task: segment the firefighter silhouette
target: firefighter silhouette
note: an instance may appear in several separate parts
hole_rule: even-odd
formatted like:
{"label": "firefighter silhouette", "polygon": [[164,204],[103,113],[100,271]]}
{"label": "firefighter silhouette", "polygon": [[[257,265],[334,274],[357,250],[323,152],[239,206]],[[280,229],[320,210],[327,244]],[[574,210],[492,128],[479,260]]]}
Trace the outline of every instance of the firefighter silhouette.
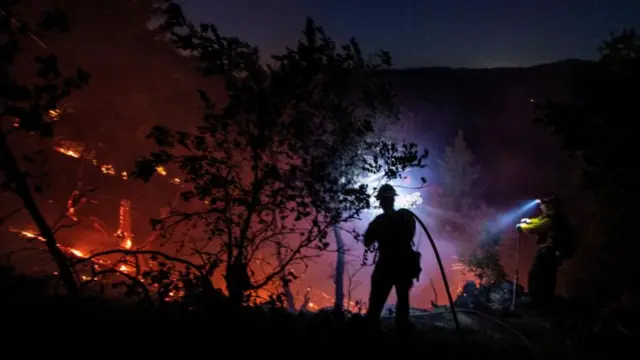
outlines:
{"label": "firefighter silhouette", "polygon": [[535,306],[545,309],[554,302],[557,277],[557,273],[562,261],[570,258],[575,250],[575,239],[573,229],[568,219],[560,208],[559,199],[554,194],[547,198],[538,201],[542,216],[531,219],[522,219],[521,223],[516,226],[518,232],[537,235],[536,244],[541,245],[536,254],[528,278],[528,286],[529,294]]}
{"label": "firefighter silhouette", "polygon": [[378,326],[382,310],[392,288],[395,287],[397,297],[396,324],[399,329],[408,329],[412,327],[409,321],[409,293],[413,285],[413,280],[416,276],[413,261],[416,253],[413,249],[413,239],[415,234],[416,222],[411,212],[406,209],[394,210],[395,198],[398,194],[392,185],[386,184],[380,187],[376,197],[379,202],[383,212],[370,223],[364,235],[364,244],[368,248],[377,243],[378,255],[372,276],[368,311],[366,316],[372,326]]}

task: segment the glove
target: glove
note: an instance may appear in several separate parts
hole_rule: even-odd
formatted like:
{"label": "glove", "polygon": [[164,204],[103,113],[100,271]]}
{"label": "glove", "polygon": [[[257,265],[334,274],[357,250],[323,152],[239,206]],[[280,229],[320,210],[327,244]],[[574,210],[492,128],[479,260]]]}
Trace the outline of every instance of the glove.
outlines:
{"label": "glove", "polygon": [[516,226],[516,230],[518,233],[522,233],[523,231],[522,226],[521,228],[521,224],[517,224]]}

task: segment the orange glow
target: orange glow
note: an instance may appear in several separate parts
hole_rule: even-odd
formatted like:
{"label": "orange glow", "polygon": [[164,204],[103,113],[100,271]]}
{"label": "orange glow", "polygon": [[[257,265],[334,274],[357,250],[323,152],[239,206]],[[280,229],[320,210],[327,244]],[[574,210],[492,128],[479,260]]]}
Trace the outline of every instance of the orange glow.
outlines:
{"label": "orange glow", "polygon": [[109,175],[114,175],[116,174],[115,170],[112,165],[101,165],[101,169],[102,173]]}
{"label": "orange glow", "polygon": [[84,151],[85,147],[84,143],[61,139],[56,138],[54,141],[53,149],[65,155],[75,158],[80,158]]}
{"label": "orange glow", "polygon": [[131,273],[135,271],[136,270],[132,267],[125,264],[121,264],[118,268],[118,270],[127,273]]}
{"label": "orange glow", "polygon": [[87,257],[84,253],[79,250],[72,248],[70,248],[69,251],[73,253],[75,255],[79,257],[83,258]]}
{"label": "orange glow", "polygon": [[159,174],[165,176],[167,175],[166,169],[162,166],[157,166],[156,169]]}
{"label": "orange glow", "polygon": [[[111,261],[104,257],[94,258],[90,259],[93,264],[101,268],[106,268],[115,269],[126,274],[136,276],[137,271],[135,266],[123,263],[119,261]],[[311,301],[307,303],[307,309],[311,311],[316,311],[322,308],[334,306],[334,298],[325,292],[317,291],[312,295],[307,292]],[[270,295],[274,294],[277,290],[277,286],[268,286],[258,290],[253,294],[256,296],[258,304],[268,302]],[[68,253],[79,258],[88,258],[90,254],[76,248],[68,247],[58,244],[58,247]],[[31,239],[37,239],[44,242],[44,238],[34,231],[26,230],[10,229],[23,237]],[[184,291],[175,291],[169,294],[167,301],[174,301],[179,300],[184,295]],[[121,248],[130,249],[133,245],[131,238],[127,237],[121,241]],[[82,281],[98,281],[100,279],[85,275],[79,275]],[[353,301],[347,305],[345,299],[345,308],[356,311],[357,307]],[[296,295],[296,304],[304,302],[301,296]],[[129,201],[123,199],[122,204],[129,206]],[[126,221],[121,224],[126,230],[127,226]],[[173,280],[178,280],[177,275],[172,275]],[[225,292],[224,285],[220,290]],[[141,276],[138,280],[145,281]],[[126,211],[120,213],[126,216]]]}
{"label": "orange glow", "polygon": [[58,109],[53,109],[48,111],[48,116],[49,120],[54,121],[58,121],[62,112],[62,111]]}
{"label": "orange glow", "polygon": [[[45,243],[46,239],[32,231],[26,230],[22,230],[10,228],[9,230],[16,233],[21,236],[32,239],[36,239]],[[83,252],[77,249],[68,247],[58,244],[57,246],[61,249],[65,251],[69,252],[78,257],[85,258],[88,256]]]}
{"label": "orange glow", "polygon": [[122,248],[129,249],[133,246],[132,238],[133,237],[132,230],[131,217],[130,215],[131,201],[126,199],[121,199],[120,203],[119,212],[119,227],[115,235],[122,239],[120,245]]}
{"label": "orange glow", "polygon": [[55,150],[61,153],[74,158],[80,158],[81,156],[81,154],[69,149],[64,148],[60,147],[54,147],[54,151]]}
{"label": "orange glow", "polygon": [[41,241],[45,241],[45,239],[37,234],[33,232],[25,230],[10,229],[10,231],[15,232],[24,237],[29,238],[33,238],[37,239]]}

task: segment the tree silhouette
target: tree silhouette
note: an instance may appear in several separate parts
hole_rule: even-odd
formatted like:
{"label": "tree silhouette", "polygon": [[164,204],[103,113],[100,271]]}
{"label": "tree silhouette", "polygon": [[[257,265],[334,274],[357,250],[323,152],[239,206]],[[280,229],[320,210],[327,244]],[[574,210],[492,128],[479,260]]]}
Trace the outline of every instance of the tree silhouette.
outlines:
{"label": "tree silhouette", "polygon": [[345,243],[338,225],[334,225],[332,230],[336,244],[336,250],[337,252],[334,278],[335,290],[335,295],[334,306],[336,311],[343,311],[345,296],[344,289],[345,272],[346,260],[346,252]]}
{"label": "tree silhouette", "polygon": [[635,153],[635,132],[629,128],[632,120],[640,116],[640,37],[632,30],[624,30],[620,35],[614,35],[599,48],[602,57],[594,64],[577,68],[575,74],[575,89],[572,100],[564,103],[550,102],[539,105],[537,121],[550,129],[563,140],[565,151],[579,163],[584,186],[595,198],[597,209],[592,218],[604,224],[601,244],[592,244],[599,257],[589,268],[599,270],[592,275],[600,294],[604,298],[623,294],[628,285],[625,274],[634,267],[634,257],[627,247],[627,240],[634,232],[634,215],[637,204],[633,199],[637,198],[637,186],[639,179],[636,169],[628,160],[629,154]]}
{"label": "tree silhouette", "polygon": [[464,139],[464,134],[460,129],[452,145],[447,148],[443,159],[438,161],[436,166],[441,191],[437,199],[437,203],[441,209],[450,214],[442,217],[442,223],[445,229],[454,234],[466,231],[466,226],[470,216],[476,211],[477,198],[480,192],[477,182],[480,175],[480,170],[479,166],[475,164],[474,156]]}
{"label": "tree silhouette", "polygon": [[483,232],[479,246],[470,253],[463,261],[468,271],[470,272],[483,284],[498,282],[504,280],[507,276],[500,259],[500,248],[502,241],[500,234],[492,231],[487,228]]}
{"label": "tree silhouette", "polygon": [[[63,77],[57,65],[57,57],[52,54],[34,58],[38,68],[36,75],[40,81],[32,85],[23,84],[14,78],[12,71],[13,62],[20,50],[20,42],[29,37],[44,47],[40,40],[32,34],[36,29],[41,32],[68,30],[68,20],[66,14],[58,9],[44,13],[42,19],[35,28],[16,18],[12,10],[20,1],[3,2],[0,8],[0,90],[0,172],[3,176],[1,185],[4,190],[11,192],[18,196],[31,216],[39,232],[39,236],[43,239],[59,270],[60,278],[69,294],[73,296],[77,295],[78,286],[67,258],[58,246],[55,236],[55,230],[47,222],[32,194],[42,192],[42,181],[48,176],[32,166],[40,155],[44,154],[45,150],[35,150],[31,153],[19,154],[11,148],[12,142],[23,141],[31,135],[49,139],[53,136],[55,122],[59,114],[57,104],[71,93],[85,85],[89,79],[88,74],[80,69],[74,77]],[[6,221],[7,216],[1,218]]]}
{"label": "tree silhouette", "polygon": [[[158,166],[175,165],[184,173],[184,184],[192,188],[181,195],[192,207],[188,210],[174,208],[166,218],[153,220],[155,227],[168,234],[185,225],[204,229],[209,240],[208,252],[215,254],[216,261],[224,262],[226,288],[232,303],[239,304],[245,301],[247,293],[271,284],[289,267],[328,247],[327,236],[332,226],[357,219],[361,211],[369,207],[371,189],[357,181],[362,174],[379,173],[390,179],[398,178],[408,168],[422,165],[426,151],[421,156],[415,144],[397,144],[374,138],[374,123],[377,118],[397,117],[392,91],[379,72],[390,65],[389,53],[380,53],[376,64],[365,62],[355,39],[338,50],[336,44],[308,18],[304,32],[304,39],[281,55],[272,57],[276,65],[263,65],[257,48],[235,38],[221,36],[214,25],[207,24],[195,25],[186,20],[178,4],[168,4],[165,27],[176,48],[196,53],[204,75],[213,75],[225,80],[228,102],[223,105],[214,105],[204,91],[198,90],[207,110],[195,132],[187,132],[156,126],[149,135],[161,149],[136,163],[136,176],[148,181]],[[272,264],[276,251],[280,260]]]}

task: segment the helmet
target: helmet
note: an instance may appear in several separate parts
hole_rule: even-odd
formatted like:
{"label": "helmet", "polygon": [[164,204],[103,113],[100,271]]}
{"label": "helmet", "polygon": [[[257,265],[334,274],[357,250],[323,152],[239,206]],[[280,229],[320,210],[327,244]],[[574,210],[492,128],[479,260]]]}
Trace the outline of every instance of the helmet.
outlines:
{"label": "helmet", "polygon": [[558,197],[556,194],[552,193],[550,194],[548,194],[548,196],[539,199],[539,201],[541,204],[554,206],[558,205],[559,201]]}
{"label": "helmet", "polygon": [[379,189],[377,193],[376,198],[378,200],[385,197],[393,197],[398,196],[398,195],[395,189],[392,185],[388,184],[383,184]]}

